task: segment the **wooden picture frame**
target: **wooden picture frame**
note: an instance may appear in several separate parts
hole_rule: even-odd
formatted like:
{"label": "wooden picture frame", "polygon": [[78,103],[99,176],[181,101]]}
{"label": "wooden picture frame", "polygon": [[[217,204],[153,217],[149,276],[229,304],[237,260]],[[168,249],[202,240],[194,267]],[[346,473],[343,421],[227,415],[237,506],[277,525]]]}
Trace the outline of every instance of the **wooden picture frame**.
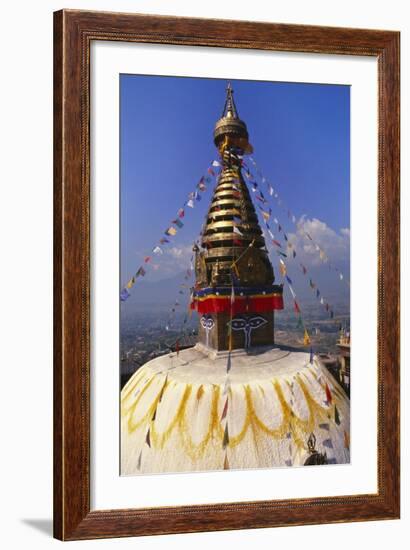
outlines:
{"label": "wooden picture frame", "polygon": [[[54,536],[60,539],[69,540],[219,530],[389,519],[398,518],[400,509],[399,392],[399,273],[399,38],[399,32],[218,20],[213,20],[65,10],[54,13],[54,354]],[[141,509],[111,510],[90,510],[90,209],[90,155],[89,120],[90,46],[93,40],[136,42],[329,54],[372,56],[378,60],[379,159],[378,165],[378,490],[376,494]]]}

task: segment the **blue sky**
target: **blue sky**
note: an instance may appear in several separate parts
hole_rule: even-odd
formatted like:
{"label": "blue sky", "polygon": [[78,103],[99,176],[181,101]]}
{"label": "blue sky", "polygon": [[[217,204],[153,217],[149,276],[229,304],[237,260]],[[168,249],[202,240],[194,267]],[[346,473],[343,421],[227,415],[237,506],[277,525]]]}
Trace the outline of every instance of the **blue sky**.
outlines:
{"label": "blue sky", "polygon": [[[125,283],[135,272],[158,241],[212,160],[217,157],[212,135],[215,122],[222,114],[227,80],[131,75],[120,75],[121,195],[121,282]],[[305,217],[306,226],[335,263],[345,267],[349,261],[350,191],[350,92],[349,86],[231,80],[240,117],[246,122],[254,152],[254,157],[263,173],[267,177],[298,219]],[[146,280],[156,281],[174,276],[186,269],[192,243],[199,233],[212,193],[211,185],[196,205],[194,211],[188,208],[184,228],[178,231],[164,255],[156,257],[152,265],[148,263]],[[318,261],[317,255],[300,236],[294,235],[295,243],[300,249],[299,258],[320,273],[322,287],[334,275]],[[297,231],[273,201],[273,211],[289,234]]]}

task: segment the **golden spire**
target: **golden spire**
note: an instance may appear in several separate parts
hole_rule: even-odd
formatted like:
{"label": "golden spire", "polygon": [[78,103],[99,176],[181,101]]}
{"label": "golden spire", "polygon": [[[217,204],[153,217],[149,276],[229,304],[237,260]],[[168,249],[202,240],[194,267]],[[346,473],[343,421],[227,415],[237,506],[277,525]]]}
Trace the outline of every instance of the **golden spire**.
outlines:
{"label": "golden spire", "polygon": [[224,285],[228,286],[232,284],[233,269],[241,285],[247,286],[258,285],[272,285],[274,278],[273,270],[267,252],[263,235],[259,225],[257,215],[241,171],[241,158],[249,149],[248,133],[245,123],[239,119],[238,112],[233,97],[233,91],[229,83],[227,90],[227,95],[221,119],[216,123],[214,138],[221,155],[222,170],[217,183],[203,229],[200,256],[197,260],[197,286],[202,287]]}
{"label": "golden spire", "polygon": [[229,82],[226,91],[226,98],[221,118],[216,123],[214,131],[214,141],[219,150],[221,157],[228,147],[238,147],[246,153],[252,153],[252,147],[248,140],[249,138],[246,125],[239,117],[233,96],[233,90]]}

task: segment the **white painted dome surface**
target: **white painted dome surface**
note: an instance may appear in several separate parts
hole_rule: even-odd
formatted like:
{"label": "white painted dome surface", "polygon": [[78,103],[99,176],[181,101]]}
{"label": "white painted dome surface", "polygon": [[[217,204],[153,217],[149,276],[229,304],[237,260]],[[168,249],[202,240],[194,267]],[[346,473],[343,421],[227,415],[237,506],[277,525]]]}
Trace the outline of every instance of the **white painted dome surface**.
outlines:
{"label": "white painted dome surface", "polygon": [[133,375],[121,392],[121,474],[162,473],[235,469],[301,466],[310,455],[307,444],[310,434],[314,434],[316,441],[315,450],[326,455],[329,464],[344,464],[350,461],[349,442],[350,426],[349,399],[334,378],[316,359],[310,365],[308,353],[277,348],[273,348],[250,355],[233,355],[231,369],[227,377],[227,356],[211,359],[195,347],[152,359]]}

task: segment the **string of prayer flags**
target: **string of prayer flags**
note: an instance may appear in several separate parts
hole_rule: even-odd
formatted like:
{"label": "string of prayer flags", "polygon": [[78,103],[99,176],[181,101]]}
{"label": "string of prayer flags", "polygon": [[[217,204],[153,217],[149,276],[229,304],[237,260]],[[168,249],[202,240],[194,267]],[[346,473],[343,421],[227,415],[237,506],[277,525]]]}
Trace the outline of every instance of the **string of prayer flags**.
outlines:
{"label": "string of prayer flags", "polygon": [[[296,217],[292,212],[291,209],[285,205],[279,195],[268,180],[259,169],[255,160],[253,157],[249,157],[252,164],[255,168],[256,172],[268,189],[269,195],[274,197],[279,205],[286,213],[288,218],[297,228],[299,233],[304,236],[312,242],[316,251],[318,251],[320,260],[324,263],[327,263],[330,269],[338,273],[340,281],[344,280],[343,273],[340,272],[339,268],[331,263],[325,251],[315,241],[311,234],[305,230],[302,219],[298,223]],[[248,167],[248,177],[249,179],[253,177],[251,172]],[[345,282],[349,285],[348,281]]]}

